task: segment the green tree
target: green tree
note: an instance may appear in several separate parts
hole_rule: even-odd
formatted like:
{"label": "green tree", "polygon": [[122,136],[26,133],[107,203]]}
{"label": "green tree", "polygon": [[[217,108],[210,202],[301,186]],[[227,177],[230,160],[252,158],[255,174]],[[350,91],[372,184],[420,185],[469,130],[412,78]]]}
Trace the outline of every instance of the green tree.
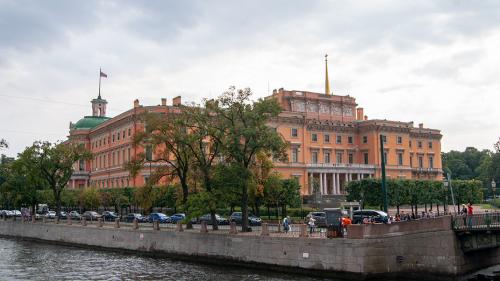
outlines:
{"label": "green tree", "polygon": [[0,139],[0,149],[4,148],[8,148],[8,144],[6,140],[4,139]]}
{"label": "green tree", "polygon": [[84,189],[79,195],[79,199],[77,200],[81,203],[79,204],[84,208],[88,210],[94,210],[99,207],[99,206],[101,202],[101,197],[99,192],[96,188],[92,187],[90,188]]}
{"label": "green tree", "polygon": [[248,226],[248,188],[252,178],[250,168],[256,164],[256,155],[261,152],[272,155],[275,159],[286,160],[286,151],[287,145],[281,136],[272,128],[268,124],[271,119],[277,117],[282,109],[276,99],[261,99],[251,104],[250,97],[253,94],[249,88],[237,90],[235,87],[231,87],[213,102],[208,102],[206,105],[210,112],[214,112],[219,122],[213,123],[216,134],[212,138],[222,146],[222,150],[228,161],[240,166],[242,172],[240,176],[242,180],[241,191],[242,225],[242,230],[247,232]]}
{"label": "green tree", "polygon": [[56,213],[59,214],[61,207],[61,194],[68,182],[73,172],[73,164],[80,160],[88,159],[92,156],[85,150],[83,146],[66,143],[52,144],[48,142],[35,142],[31,148],[34,150],[34,162],[42,177],[53,192],[56,206]]}

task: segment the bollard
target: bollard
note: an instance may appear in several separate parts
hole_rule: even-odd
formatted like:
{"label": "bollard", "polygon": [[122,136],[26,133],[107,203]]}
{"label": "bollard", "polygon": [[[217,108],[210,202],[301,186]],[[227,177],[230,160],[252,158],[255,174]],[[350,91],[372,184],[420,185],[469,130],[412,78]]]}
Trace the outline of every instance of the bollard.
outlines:
{"label": "bollard", "polygon": [[232,234],[236,234],[238,233],[237,229],[236,224],[235,222],[231,222],[230,225],[230,229],[229,233]]}
{"label": "bollard", "polygon": [[59,224],[59,216],[56,216],[55,219],[55,224]]}
{"label": "bollard", "polygon": [[176,225],[176,231],[179,232],[183,232],[183,226],[181,221],[178,221]]}
{"label": "bollard", "polygon": [[45,223],[47,223],[47,219],[44,215],[42,218],[42,222]]}
{"label": "bollard", "polygon": [[68,216],[67,219],[67,223],[68,225],[72,225],[72,220],[70,216]]}
{"label": "bollard", "polygon": [[2,214],[2,217],[3,221],[6,221],[7,219],[6,215],[4,214]]}
{"label": "bollard", "polygon": [[200,232],[202,233],[206,233],[208,232],[207,223],[206,221],[202,221],[201,224]]}
{"label": "bollard", "polygon": [[158,231],[160,230],[160,226],[158,221],[153,221],[153,230]]}
{"label": "bollard", "polygon": [[31,218],[32,223],[35,223],[36,221],[36,216],[34,215],[32,215]]}
{"label": "bollard", "polygon": [[307,225],[305,224],[301,224],[300,227],[300,237],[308,237],[307,229]]}
{"label": "bollard", "polygon": [[102,218],[98,218],[98,227],[103,227],[104,223]]}
{"label": "bollard", "polygon": [[14,214],[13,219],[13,221],[16,221],[16,216]]}
{"label": "bollard", "polygon": [[133,229],[137,230],[139,228],[138,221],[136,218],[134,218],[133,223]]}
{"label": "bollard", "polygon": [[82,217],[81,220],[81,225],[83,226],[87,226],[87,222],[85,217]]}
{"label": "bollard", "polygon": [[261,236],[269,236],[269,232],[268,225],[267,223],[262,223],[261,226]]}
{"label": "bollard", "polygon": [[114,228],[120,228],[120,220],[121,219],[117,218],[115,220]]}

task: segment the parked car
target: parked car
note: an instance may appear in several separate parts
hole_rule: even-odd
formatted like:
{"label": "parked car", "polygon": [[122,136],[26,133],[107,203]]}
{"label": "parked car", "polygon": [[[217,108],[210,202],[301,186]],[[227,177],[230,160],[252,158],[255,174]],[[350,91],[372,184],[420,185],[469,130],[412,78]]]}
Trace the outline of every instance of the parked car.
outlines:
{"label": "parked car", "polygon": [[320,227],[326,227],[327,223],[326,222],[326,212],[322,211],[317,211],[319,212],[309,212],[304,221],[307,225],[311,217],[315,220],[315,226]]}
{"label": "parked car", "polygon": [[177,213],[171,216],[170,217],[170,222],[173,223],[178,223],[176,222],[181,221],[185,219],[186,217],[187,216],[183,213]]}
{"label": "parked car", "polygon": [[[242,212],[233,212],[230,217],[229,220],[230,222],[234,222],[238,225],[241,225],[242,223]],[[252,214],[249,214],[248,219],[250,227],[251,226],[260,226],[262,222],[261,218],[258,217]]]}
{"label": "parked car", "polygon": [[81,219],[81,215],[76,211],[72,211],[69,213],[69,217],[73,220],[79,220]]}
{"label": "parked car", "polygon": [[148,218],[148,221],[151,222],[158,221],[160,223],[168,223],[170,220],[168,216],[162,213],[151,213]]}
{"label": "parked car", "polygon": [[139,213],[130,213],[125,217],[125,221],[128,222],[133,222],[135,218],[139,222],[146,222],[147,220],[147,218],[143,216]]}
{"label": "parked car", "polygon": [[83,217],[87,220],[97,220],[102,217],[101,215],[94,211],[87,211],[83,213],[82,216]]}
{"label": "parked car", "polygon": [[[206,225],[211,225],[212,223],[211,215],[209,214],[205,214],[198,219],[199,224],[200,223],[204,221],[208,224]],[[229,224],[229,220],[217,214],[215,214],[215,215],[217,222],[218,225],[227,225]]]}
{"label": "parked car", "polygon": [[59,214],[59,219],[67,219],[67,213],[63,211],[62,210]]}
{"label": "parked car", "polygon": [[56,212],[54,211],[48,211],[45,215],[46,218],[51,219],[55,219],[56,215]]}
{"label": "parked car", "polygon": [[0,210],[0,216],[10,217],[10,211],[6,210]]}
{"label": "parked car", "polygon": [[353,218],[352,223],[355,224],[362,224],[365,218],[368,218],[371,222],[378,223],[386,223],[388,220],[388,216],[385,212],[377,210],[361,210],[357,211],[353,211]]}
{"label": "parked car", "polygon": [[114,212],[110,211],[106,211],[102,213],[102,218],[106,221],[115,221],[115,219],[119,219],[120,217],[119,215]]}
{"label": "parked car", "polygon": [[12,210],[11,212],[13,216],[19,217],[23,216],[22,215],[21,211],[17,210]]}

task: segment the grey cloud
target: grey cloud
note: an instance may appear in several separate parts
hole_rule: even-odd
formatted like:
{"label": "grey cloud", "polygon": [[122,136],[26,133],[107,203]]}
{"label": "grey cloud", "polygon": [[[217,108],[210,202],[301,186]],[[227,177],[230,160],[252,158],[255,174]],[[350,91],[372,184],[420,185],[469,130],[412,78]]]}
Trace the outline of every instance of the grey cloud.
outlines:
{"label": "grey cloud", "polygon": [[68,32],[81,32],[90,28],[96,24],[96,18],[93,11],[98,5],[93,1],[67,1],[59,0],[37,1],[8,1],[0,1],[0,48],[24,51],[37,48],[44,48],[54,46],[60,44],[64,44],[64,40]]}

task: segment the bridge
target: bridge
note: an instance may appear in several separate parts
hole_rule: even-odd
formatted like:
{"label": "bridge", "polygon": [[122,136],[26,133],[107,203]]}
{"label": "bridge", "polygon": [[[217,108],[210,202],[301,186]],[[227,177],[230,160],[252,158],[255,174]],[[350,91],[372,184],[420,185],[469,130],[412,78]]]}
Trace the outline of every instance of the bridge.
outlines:
{"label": "bridge", "polygon": [[494,212],[496,213],[488,213],[469,215],[454,215],[452,218],[452,228],[459,240],[464,253],[485,249],[500,247],[500,213]]}

